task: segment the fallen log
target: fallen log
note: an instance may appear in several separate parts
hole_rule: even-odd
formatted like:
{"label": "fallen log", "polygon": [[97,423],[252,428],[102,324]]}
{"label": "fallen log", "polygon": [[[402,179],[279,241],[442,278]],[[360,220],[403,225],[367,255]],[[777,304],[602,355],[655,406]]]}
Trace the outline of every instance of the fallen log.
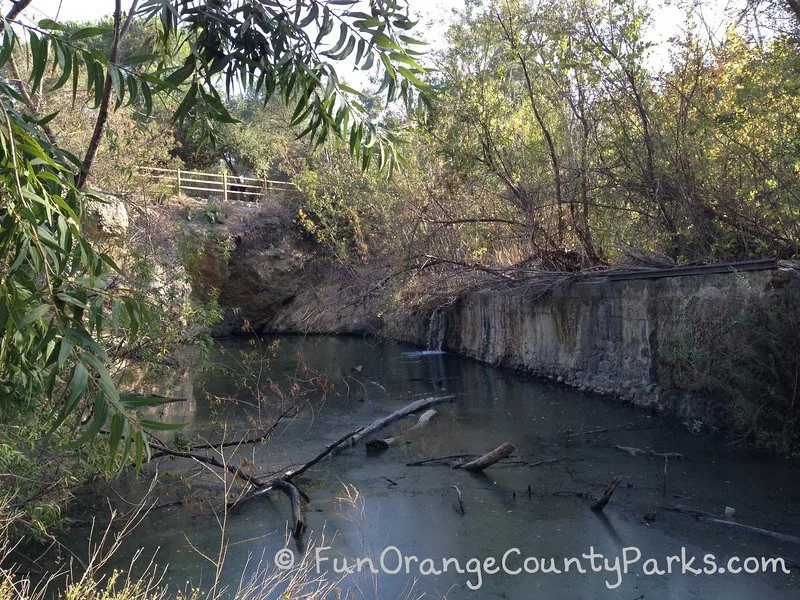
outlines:
{"label": "fallen log", "polygon": [[607,487],[603,494],[591,508],[592,512],[601,512],[605,507],[616,489],[621,482],[621,477],[614,477],[611,482]]}
{"label": "fallen log", "polygon": [[494,450],[476,459],[456,467],[471,472],[479,472],[501,460],[511,455],[516,449],[513,444],[506,442]]}
{"label": "fallen log", "polygon": [[456,396],[451,395],[446,396],[440,396],[421,399],[413,402],[383,418],[378,419],[368,426],[353,433],[348,440],[346,444],[342,444],[343,447],[348,446],[352,447],[364,438],[411,414],[451,400]]}

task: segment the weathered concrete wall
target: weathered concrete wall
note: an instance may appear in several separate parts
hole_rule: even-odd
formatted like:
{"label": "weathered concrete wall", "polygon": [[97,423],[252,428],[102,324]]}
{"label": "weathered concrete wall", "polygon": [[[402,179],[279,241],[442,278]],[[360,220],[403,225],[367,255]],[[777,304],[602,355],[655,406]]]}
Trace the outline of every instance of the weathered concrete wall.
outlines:
{"label": "weathered concrete wall", "polygon": [[520,289],[506,292],[482,291],[466,295],[446,310],[445,349],[496,365],[518,369],[597,393],[614,395],[638,405],[691,420],[718,425],[724,416],[713,399],[698,397],[660,381],[660,345],[666,336],[673,334],[685,315],[691,315],[693,320],[713,320],[722,312],[761,298],[766,303],[772,293],[789,285],[798,287],[798,271],[785,268],[778,270],[732,274],[621,281],[593,280],[579,282],[541,294]]}

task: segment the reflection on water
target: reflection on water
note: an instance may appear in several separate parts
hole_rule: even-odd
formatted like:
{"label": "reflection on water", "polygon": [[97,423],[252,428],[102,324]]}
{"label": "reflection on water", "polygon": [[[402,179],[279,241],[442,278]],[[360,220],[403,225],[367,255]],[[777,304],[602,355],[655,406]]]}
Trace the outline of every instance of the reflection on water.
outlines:
{"label": "reflection on water", "polygon": [[[238,457],[262,474],[308,460],[341,436],[418,398],[442,393],[455,394],[455,402],[437,407],[437,418],[379,456],[366,456],[362,446],[322,462],[298,481],[311,499],[307,518],[313,539],[326,535],[321,568],[333,569],[333,558],[372,558],[376,565],[386,547],[387,567],[394,568],[398,555],[415,556],[409,576],[361,573],[345,580],[355,597],[401,598],[416,575],[413,597],[482,598],[797,598],[798,570],[789,574],[682,574],[679,562],[671,575],[642,575],[642,563],[651,557],[666,567],[666,557],[684,552],[703,567],[703,555],[714,554],[720,565],[731,557],[778,556],[800,560],[800,546],[664,510],[679,504],[721,515],[726,505],[735,508],[739,522],[792,535],[800,533],[798,467],[785,461],[743,455],[717,441],[692,437],[678,426],[615,403],[544,384],[451,355],[351,337],[283,337],[276,357],[264,350],[269,343],[232,342],[206,362],[191,369],[192,401],[159,407],[165,420],[190,423],[185,434],[215,439],[272,419],[283,409],[284,375],[305,382],[312,372],[324,373],[333,386],[323,403],[281,422],[269,444],[242,449]],[[159,547],[159,562],[169,562],[168,581],[178,587],[209,582],[214,569],[197,552],[214,555],[221,535],[214,515],[177,506],[153,512],[131,537],[129,546],[142,546],[149,555]],[[277,494],[246,506],[227,519],[229,546],[224,579],[234,587],[250,557],[271,559],[284,544],[285,524],[290,512],[285,496]],[[478,575],[465,568],[470,559],[508,556],[510,568],[522,568],[525,556],[560,563],[590,553],[590,548],[611,558],[641,554],[641,559],[613,590],[604,582],[618,579],[612,572],[593,572],[584,557],[584,574],[577,567],[566,573],[509,574],[482,572],[481,589],[474,591]],[[486,452],[508,441],[518,448],[510,460],[476,475],[440,466],[406,466],[412,462],[435,457]],[[592,513],[581,493],[599,496],[615,474],[624,480],[603,514]],[[417,566],[427,557],[426,572],[450,556],[466,571],[424,575]],[[669,460],[665,494],[664,457],[620,451],[615,446],[679,453],[688,458]],[[166,458],[159,467],[163,475],[171,470],[203,469]],[[118,488],[133,498],[144,483],[122,480]],[[268,390],[272,404],[258,402],[258,390]],[[466,513],[458,512],[455,485],[460,490]],[[385,431],[386,436],[395,434],[414,420]],[[214,367],[221,363],[236,367],[232,373]],[[350,501],[341,499],[348,485]]]}

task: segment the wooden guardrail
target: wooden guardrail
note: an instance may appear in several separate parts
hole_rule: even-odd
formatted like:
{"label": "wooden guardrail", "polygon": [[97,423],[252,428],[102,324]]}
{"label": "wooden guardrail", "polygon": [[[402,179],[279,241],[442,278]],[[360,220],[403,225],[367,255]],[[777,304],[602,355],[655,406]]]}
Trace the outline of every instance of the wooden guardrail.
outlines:
{"label": "wooden guardrail", "polygon": [[220,174],[185,170],[181,169],[169,169],[154,167],[139,167],[138,171],[143,176],[152,180],[173,183],[176,193],[195,192],[215,193],[221,195],[223,201],[236,200],[254,201],[266,197],[269,193],[284,191],[294,192],[298,191],[296,185],[289,182],[230,175],[224,172]]}

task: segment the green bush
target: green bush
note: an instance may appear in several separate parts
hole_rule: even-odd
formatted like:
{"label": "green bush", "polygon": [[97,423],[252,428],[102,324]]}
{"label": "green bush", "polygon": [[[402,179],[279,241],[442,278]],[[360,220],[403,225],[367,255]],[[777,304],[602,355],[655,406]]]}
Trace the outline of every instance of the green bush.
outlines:
{"label": "green bush", "polygon": [[716,398],[728,417],[730,428],[757,446],[781,453],[792,454],[800,451],[800,329],[800,295],[788,288],[765,298],[754,295],[737,307],[731,306],[718,312],[716,318],[704,321],[684,315],[674,320],[660,341],[659,374],[661,380],[671,386]]}

